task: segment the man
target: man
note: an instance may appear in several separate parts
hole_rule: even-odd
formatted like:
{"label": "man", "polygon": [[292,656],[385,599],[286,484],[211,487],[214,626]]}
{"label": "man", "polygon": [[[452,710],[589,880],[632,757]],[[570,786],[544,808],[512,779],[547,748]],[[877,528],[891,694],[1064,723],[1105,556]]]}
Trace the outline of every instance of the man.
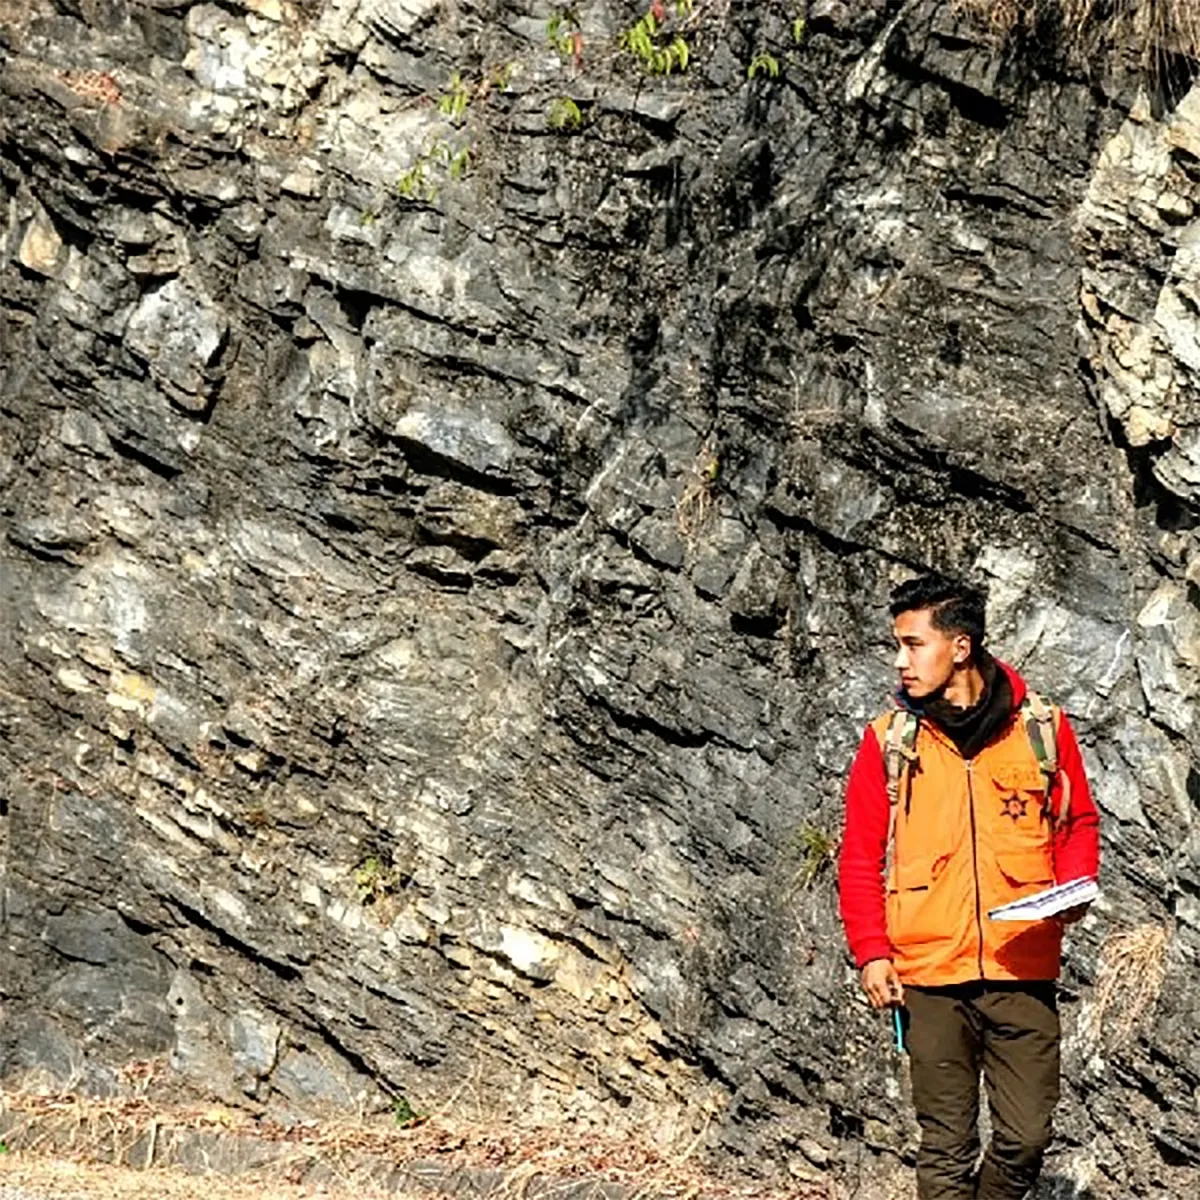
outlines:
{"label": "man", "polygon": [[[1056,999],[1063,925],[1084,915],[1082,909],[1037,922],[993,922],[988,911],[1061,882],[1097,875],[1099,861],[1098,820],[1071,725],[1060,711],[1031,693],[1018,673],[985,650],[984,595],[960,583],[924,576],[896,588],[890,608],[897,645],[897,709],[869,725],[849,774],[839,880],[842,918],[867,996],[873,1007],[904,1006],[914,1103],[921,1133],[916,1175],[920,1200],[1020,1200],[1035,1183],[1051,1133],[1051,1115],[1059,1093],[1059,1026]],[[986,1084],[994,1135],[979,1167],[978,1111],[980,1070]]]}

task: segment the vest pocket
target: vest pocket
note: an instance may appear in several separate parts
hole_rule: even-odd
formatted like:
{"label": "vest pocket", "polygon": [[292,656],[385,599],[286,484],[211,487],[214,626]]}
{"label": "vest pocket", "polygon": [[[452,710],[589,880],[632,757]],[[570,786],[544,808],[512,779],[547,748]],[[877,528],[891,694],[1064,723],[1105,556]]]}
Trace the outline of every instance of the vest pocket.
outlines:
{"label": "vest pocket", "polygon": [[1048,886],[1054,883],[1054,872],[1050,846],[1048,845],[997,849],[996,855],[997,865],[1008,883],[1017,888],[1025,888],[1033,885]]}
{"label": "vest pocket", "polygon": [[887,902],[888,934],[894,945],[901,946],[945,938],[948,934],[946,914],[939,898],[934,895],[937,880],[948,859],[948,855],[914,857],[897,863],[888,889]]}

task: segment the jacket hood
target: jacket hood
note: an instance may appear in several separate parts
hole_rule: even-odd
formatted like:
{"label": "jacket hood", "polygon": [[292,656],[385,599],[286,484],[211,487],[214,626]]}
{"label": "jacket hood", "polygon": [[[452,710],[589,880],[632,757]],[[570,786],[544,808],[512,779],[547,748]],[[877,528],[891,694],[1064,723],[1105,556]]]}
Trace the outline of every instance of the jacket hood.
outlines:
{"label": "jacket hood", "polygon": [[1014,712],[1019,708],[1025,699],[1028,692],[1028,687],[1024,679],[1015,668],[1001,660],[996,659],[998,668],[1004,671],[1008,679],[1012,691]]}

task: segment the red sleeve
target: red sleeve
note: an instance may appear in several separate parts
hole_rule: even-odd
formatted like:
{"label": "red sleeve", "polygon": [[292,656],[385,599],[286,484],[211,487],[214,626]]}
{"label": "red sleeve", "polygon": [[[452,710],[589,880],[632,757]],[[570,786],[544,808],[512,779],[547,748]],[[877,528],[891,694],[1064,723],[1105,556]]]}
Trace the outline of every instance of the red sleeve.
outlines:
{"label": "red sleeve", "polygon": [[1055,876],[1058,883],[1084,877],[1094,877],[1098,874],[1100,854],[1099,837],[1099,815],[1091,795],[1077,741],[1066,715],[1062,714],[1058,727],[1057,742],[1059,777],[1052,795],[1052,811],[1056,811],[1065,776],[1069,790],[1069,808],[1054,837]]}
{"label": "red sleeve", "polygon": [[892,950],[886,927],[884,874],[889,826],[889,803],[882,751],[873,729],[868,726],[849,773],[846,792],[844,826],[839,865],[839,889],[840,911],[851,953],[859,967],[874,959],[891,958]]}

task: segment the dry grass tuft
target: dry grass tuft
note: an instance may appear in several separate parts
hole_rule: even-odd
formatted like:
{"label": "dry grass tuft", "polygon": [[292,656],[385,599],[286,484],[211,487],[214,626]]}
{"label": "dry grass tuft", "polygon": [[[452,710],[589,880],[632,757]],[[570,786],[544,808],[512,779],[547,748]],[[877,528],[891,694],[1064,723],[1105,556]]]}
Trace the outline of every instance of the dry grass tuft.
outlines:
{"label": "dry grass tuft", "polygon": [[720,461],[714,448],[707,442],[699,451],[686,476],[686,483],[676,503],[676,520],[679,531],[683,537],[690,540],[696,537],[710,522],[715,512],[715,499],[720,471]]}
{"label": "dry grass tuft", "polygon": [[1102,46],[1134,53],[1144,67],[1152,68],[1171,55],[1180,55],[1200,62],[1200,5],[1194,0],[1024,0],[954,0],[955,8],[982,21],[1004,37],[1020,27],[1032,32],[1053,23],[1058,25],[1068,46],[1089,56]]}
{"label": "dry grass tuft", "polygon": [[1082,1033],[1087,1044],[1098,1046],[1105,1042],[1117,1047],[1128,1040],[1157,1001],[1165,976],[1167,951],[1171,936],[1169,928],[1153,923],[1149,923],[1110,936],[1101,947],[1097,980],[1090,1007],[1082,1019]]}

